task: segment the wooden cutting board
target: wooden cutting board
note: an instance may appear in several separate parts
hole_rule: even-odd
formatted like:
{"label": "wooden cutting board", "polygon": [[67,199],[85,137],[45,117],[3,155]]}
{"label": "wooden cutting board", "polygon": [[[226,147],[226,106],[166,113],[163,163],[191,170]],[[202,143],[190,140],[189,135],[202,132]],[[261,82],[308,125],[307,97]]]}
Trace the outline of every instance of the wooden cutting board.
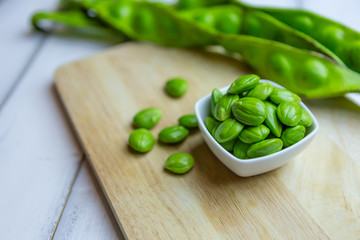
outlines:
{"label": "wooden cutting board", "polygon": [[[127,43],[86,59],[63,66],[56,72],[56,86],[76,132],[125,237],[129,239],[353,239],[360,239],[360,195],[359,136],[360,108],[345,98],[306,102],[319,120],[321,130],[311,145],[290,163],[275,171],[250,178],[241,178],[231,172],[212,154],[198,131],[194,130],[185,141],[178,145],[165,145],[158,143],[148,154],[137,154],[128,147],[127,140],[132,128],[132,116],[141,109],[152,106],[160,107],[164,112],[161,121],[152,131],[156,137],[163,127],[177,124],[177,118],[183,114],[194,112],[193,107],[197,99],[210,92],[213,88],[228,85],[237,77],[251,72],[242,62],[214,53],[160,47],[148,44]],[[196,162],[194,167],[187,175],[175,175],[163,170],[165,161],[169,154],[183,150],[192,154]],[[163,90],[166,79],[176,76],[185,77],[190,83],[189,92],[181,99],[170,99]]]}

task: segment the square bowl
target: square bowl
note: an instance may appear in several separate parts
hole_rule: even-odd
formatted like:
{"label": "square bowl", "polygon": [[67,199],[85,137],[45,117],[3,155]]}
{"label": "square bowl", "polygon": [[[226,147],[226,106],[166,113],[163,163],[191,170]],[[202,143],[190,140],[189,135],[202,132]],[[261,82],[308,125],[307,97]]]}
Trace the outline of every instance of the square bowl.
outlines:
{"label": "square bowl", "polygon": [[[236,174],[242,177],[247,177],[256,175],[270,171],[280,167],[288,162],[306,148],[313,139],[318,131],[319,126],[316,119],[312,113],[302,101],[299,105],[308,112],[312,119],[312,124],[306,131],[305,137],[297,143],[278,152],[265,156],[248,159],[239,159],[226,150],[214,139],[205,126],[205,121],[206,117],[211,115],[210,112],[211,92],[197,101],[195,105],[195,112],[199,125],[200,131],[205,141],[211,150],[220,161],[232,171]],[[261,79],[260,82],[270,82],[275,87],[284,88],[280,85],[268,80]],[[227,91],[230,85],[219,89],[224,95]]]}

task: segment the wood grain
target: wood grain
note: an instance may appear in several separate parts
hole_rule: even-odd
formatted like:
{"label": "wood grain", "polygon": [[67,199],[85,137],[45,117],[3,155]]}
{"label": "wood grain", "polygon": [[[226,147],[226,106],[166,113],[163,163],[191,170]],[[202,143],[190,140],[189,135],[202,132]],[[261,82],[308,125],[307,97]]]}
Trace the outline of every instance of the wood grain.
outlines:
{"label": "wood grain", "polygon": [[[250,72],[237,61],[215,54],[184,50],[162,48],[144,44],[126,44],[95,56],[60,68],[56,74],[56,85],[91,164],[105,193],[125,236],[131,239],[240,239],[328,239],[327,231],[331,232],[329,220],[324,223],[315,204],[305,204],[313,195],[301,194],[293,180],[305,174],[304,156],[312,160],[326,155],[314,154],[318,149],[314,147],[308,149],[291,164],[277,171],[251,178],[239,178],[217,160],[196,131],[182,144],[173,146],[157,144],[153,150],[147,154],[138,154],[130,150],[127,145],[127,137],[132,130],[131,123],[132,116],[140,109],[151,106],[157,106],[164,109],[164,115],[159,125],[152,130],[155,135],[165,126],[176,124],[178,116],[192,112],[195,101],[213,88],[228,85],[235,77]],[[186,151],[192,153],[197,161],[193,170],[184,176],[173,175],[163,170],[164,161],[169,154],[177,151]],[[181,99],[171,99],[165,95],[163,88],[166,78],[180,76],[189,80],[191,87],[187,95]],[[280,172],[296,163],[301,166],[288,170],[284,175]],[[322,131],[317,138],[324,138],[326,143],[328,139]],[[321,184],[328,184],[327,178],[323,178]],[[318,195],[321,201],[329,195]],[[356,203],[353,198],[351,203],[356,210]],[[335,212],[342,210],[340,204]],[[349,216],[354,213],[348,212],[344,215]]]}

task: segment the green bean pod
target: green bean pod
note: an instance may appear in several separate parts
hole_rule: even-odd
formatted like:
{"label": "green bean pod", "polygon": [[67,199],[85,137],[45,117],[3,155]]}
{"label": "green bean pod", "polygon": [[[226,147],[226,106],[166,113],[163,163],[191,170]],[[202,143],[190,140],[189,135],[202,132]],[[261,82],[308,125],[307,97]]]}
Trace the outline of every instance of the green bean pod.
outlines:
{"label": "green bean pod", "polygon": [[177,47],[184,47],[205,46],[214,43],[214,35],[210,33],[202,27],[183,17],[170,7],[163,4],[126,0],[120,1],[79,1],[84,8],[93,10],[101,20],[105,22],[117,30],[124,33],[132,39],[144,41],[150,41],[161,45]]}
{"label": "green bean pod", "polygon": [[219,101],[223,95],[221,91],[219,89],[215,88],[215,90],[214,88],[212,92],[211,105],[211,112],[214,117],[214,112],[216,103],[219,102]]}
{"label": "green bean pod", "polygon": [[284,44],[254,37],[241,35],[231,35],[221,34],[218,39],[220,44],[229,51],[240,53],[246,62],[252,66],[259,74],[269,79],[272,79],[283,86],[294,92],[309,98],[324,98],[337,96],[341,96],[348,92],[360,92],[360,75],[346,68],[339,65],[335,64],[323,55],[301,49],[298,49]]}
{"label": "green bean pod", "polygon": [[250,144],[262,141],[263,140],[269,135],[270,131],[271,130],[264,125],[262,124],[259,125],[245,128],[241,133],[240,132],[239,139],[243,142],[249,144]]}
{"label": "green bean pod", "polygon": [[310,127],[312,124],[312,119],[309,113],[304,109],[302,109],[302,115],[300,121],[299,120],[299,125],[301,125],[305,127]]}
{"label": "green bean pod", "polygon": [[314,39],[329,49],[334,53],[351,69],[360,73],[360,33],[350,28],[332,20],[308,11],[303,10],[289,9],[263,8],[257,8],[260,10],[286,24],[294,29],[300,31]]}
{"label": "green bean pod", "polygon": [[257,143],[253,144],[248,148],[247,152],[247,156],[251,158],[259,157],[272,154],[281,150],[283,146],[283,144],[282,140],[277,138],[272,138],[274,139],[267,139]]}

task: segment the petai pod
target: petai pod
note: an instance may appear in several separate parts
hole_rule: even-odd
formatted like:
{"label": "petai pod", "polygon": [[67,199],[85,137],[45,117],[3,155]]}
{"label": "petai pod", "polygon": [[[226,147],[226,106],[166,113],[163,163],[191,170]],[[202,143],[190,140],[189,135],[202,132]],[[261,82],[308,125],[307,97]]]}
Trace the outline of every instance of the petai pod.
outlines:
{"label": "petai pod", "polygon": [[239,139],[238,138],[233,149],[233,153],[235,157],[242,159],[248,159],[247,152],[248,149],[250,145],[243,142]]}
{"label": "petai pod", "polygon": [[123,33],[132,39],[146,41],[150,41],[162,45],[177,47],[184,47],[205,46],[214,43],[214,35],[210,33],[202,27],[183,17],[170,7],[159,3],[152,3],[144,1],[139,1],[124,0],[120,1],[82,1],[78,2],[86,9],[90,9],[97,14],[96,16],[113,28]]}
{"label": "petai pod", "polygon": [[295,126],[286,128],[283,133],[281,137],[281,139],[283,142],[285,148],[290,146],[298,142],[302,139],[304,138],[306,131],[305,127],[301,125],[297,125]]}
{"label": "petai pod", "polygon": [[273,90],[273,86],[268,82],[261,82],[258,84],[245,95],[248,97],[252,97],[260,99],[260,100],[264,101],[269,97]]}
{"label": "petai pod", "polygon": [[[35,29],[45,32],[49,31],[46,26],[52,26],[51,31],[61,29],[61,31],[67,30],[73,34],[77,34],[87,36],[94,37],[117,42],[122,42],[127,40],[126,36],[120,32],[112,28],[107,27],[95,20],[90,18],[79,8],[75,7],[75,8],[67,10],[56,12],[38,12],[33,15],[31,20],[33,25]],[[46,23],[54,23],[63,27],[63,28],[54,28],[54,25],[50,25]]]}
{"label": "petai pod", "polygon": [[266,108],[264,103],[260,100],[256,98],[248,97],[244,97],[234,102],[232,106],[232,112],[235,118],[240,122],[246,125],[255,126],[260,124],[263,123],[266,117]]}
{"label": "petai pod", "polygon": [[340,96],[348,92],[360,92],[360,75],[346,68],[336,64],[324,56],[320,54],[292,47],[281,43],[253,37],[241,35],[224,35],[219,35],[219,44],[229,51],[240,53],[246,62],[248,62],[258,73],[267,78],[273,80],[294,92],[309,98],[322,98]]}
{"label": "petai pod", "polygon": [[226,95],[222,96],[215,106],[214,110],[214,114],[213,116],[219,121],[224,121],[230,117],[231,115],[232,106],[235,101],[239,99],[239,95],[225,94]]}
{"label": "petai pod", "polygon": [[291,9],[261,8],[258,9],[260,10],[293,28],[304,33],[322,44],[333,52],[351,69],[360,73],[360,33],[339,23],[324,17],[308,11]]}
{"label": "petai pod", "polygon": [[277,152],[281,150],[283,146],[283,143],[281,139],[277,138],[273,138],[271,139],[267,139],[257,143],[253,144],[248,148],[247,152],[247,156],[251,158],[259,157],[264,156]]}
{"label": "petai pod", "polygon": [[249,144],[250,144],[262,141],[263,140],[269,135],[270,131],[265,125],[261,124],[259,125],[245,128],[241,133],[240,132],[239,139],[243,142]]}
{"label": "petai pod", "polygon": [[214,135],[215,140],[220,143],[224,143],[232,140],[238,136],[244,127],[244,126],[235,119],[231,118],[229,118],[220,124],[216,129]]}
{"label": "petai pod", "polygon": [[277,115],[280,121],[285,125],[290,126],[294,126],[298,124],[301,118],[302,114],[302,109],[298,102],[282,102],[277,108]]}
{"label": "petai pod", "polygon": [[284,43],[291,46],[312,51],[315,51],[324,54],[338,64],[343,65],[345,64],[331,51],[314,39],[305,34],[290,27],[286,24],[263,12],[247,8],[238,4],[229,4],[225,5],[196,9],[182,13],[185,16],[210,29],[208,31],[217,31],[228,34],[236,34],[249,35],[261,38]]}
{"label": "petai pod", "polygon": [[282,125],[277,116],[277,106],[269,102],[265,101],[264,103],[266,107],[266,111],[267,113],[265,121],[265,125],[269,128],[272,134],[277,137],[280,137],[282,132]]}

